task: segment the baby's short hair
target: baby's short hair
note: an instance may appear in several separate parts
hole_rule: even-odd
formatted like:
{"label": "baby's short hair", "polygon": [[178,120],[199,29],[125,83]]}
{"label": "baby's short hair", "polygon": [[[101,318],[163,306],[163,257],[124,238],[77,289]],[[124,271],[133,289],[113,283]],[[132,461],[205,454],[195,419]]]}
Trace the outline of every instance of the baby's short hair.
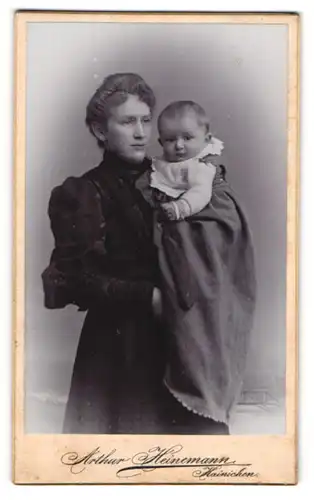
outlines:
{"label": "baby's short hair", "polygon": [[92,124],[97,123],[105,126],[110,113],[110,109],[121,104],[126,101],[129,95],[135,95],[149,107],[152,113],[154,109],[156,100],[153,91],[141,76],[135,73],[115,73],[106,77],[101,85],[96,91],[88,103],[86,111],[86,119],[85,121],[90,130],[94,135]]}
{"label": "baby's short hair", "polygon": [[157,123],[159,134],[161,133],[162,123],[163,118],[173,118],[186,112],[190,111],[194,112],[198,120],[201,125],[205,126],[207,133],[210,129],[210,125],[209,120],[204,109],[197,103],[193,101],[187,100],[183,100],[179,101],[175,101],[166,106],[160,114]]}

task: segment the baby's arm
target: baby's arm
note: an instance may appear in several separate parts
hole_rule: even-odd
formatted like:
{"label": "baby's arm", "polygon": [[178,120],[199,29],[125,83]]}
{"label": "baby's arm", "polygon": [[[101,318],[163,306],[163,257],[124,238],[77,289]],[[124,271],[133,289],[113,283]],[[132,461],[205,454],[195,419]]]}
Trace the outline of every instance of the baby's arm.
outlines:
{"label": "baby's arm", "polygon": [[217,169],[210,163],[204,163],[200,162],[199,164],[188,171],[188,180],[189,188],[179,199],[166,203],[162,203],[162,209],[166,212],[167,216],[170,220],[182,220],[201,211],[210,201],[212,194],[212,189],[214,177]]}

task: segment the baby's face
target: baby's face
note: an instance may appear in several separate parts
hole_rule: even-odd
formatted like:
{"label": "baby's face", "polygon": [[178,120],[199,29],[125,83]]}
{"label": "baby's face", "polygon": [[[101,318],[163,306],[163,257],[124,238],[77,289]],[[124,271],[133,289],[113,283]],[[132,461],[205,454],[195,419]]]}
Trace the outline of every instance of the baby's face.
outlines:
{"label": "baby's face", "polygon": [[166,117],[162,118],[160,126],[160,143],[163,147],[164,157],[165,160],[171,162],[180,162],[192,158],[201,152],[207,146],[209,135],[205,126],[199,123],[198,118],[194,112],[187,112],[175,117]]}

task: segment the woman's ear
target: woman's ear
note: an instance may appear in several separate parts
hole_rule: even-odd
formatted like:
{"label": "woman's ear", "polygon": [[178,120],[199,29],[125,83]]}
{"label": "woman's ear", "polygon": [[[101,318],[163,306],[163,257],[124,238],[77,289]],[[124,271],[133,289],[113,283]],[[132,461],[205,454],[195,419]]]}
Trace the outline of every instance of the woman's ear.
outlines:
{"label": "woman's ear", "polygon": [[97,139],[102,142],[105,142],[106,138],[106,135],[102,125],[94,122],[91,125],[92,130]]}

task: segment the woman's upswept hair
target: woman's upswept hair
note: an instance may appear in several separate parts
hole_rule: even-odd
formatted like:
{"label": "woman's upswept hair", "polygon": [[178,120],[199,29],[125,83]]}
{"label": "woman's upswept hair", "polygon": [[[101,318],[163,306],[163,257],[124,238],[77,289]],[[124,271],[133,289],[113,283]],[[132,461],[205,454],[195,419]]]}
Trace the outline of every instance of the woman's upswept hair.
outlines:
{"label": "woman's upswept hair", "polygon": [[125,102],[130,94],[137,96],[142,102],[146,103],[153,113],[156,101],[155,96],[152,90],[142,77],[134,73],[115,73],[106,77],[101,85],[96,91],[88,103],[86,111],[86,119],[85,121],[91,132],[94,135],[92,124],[95,123],[105,126],[110,113],[110,109]]}

